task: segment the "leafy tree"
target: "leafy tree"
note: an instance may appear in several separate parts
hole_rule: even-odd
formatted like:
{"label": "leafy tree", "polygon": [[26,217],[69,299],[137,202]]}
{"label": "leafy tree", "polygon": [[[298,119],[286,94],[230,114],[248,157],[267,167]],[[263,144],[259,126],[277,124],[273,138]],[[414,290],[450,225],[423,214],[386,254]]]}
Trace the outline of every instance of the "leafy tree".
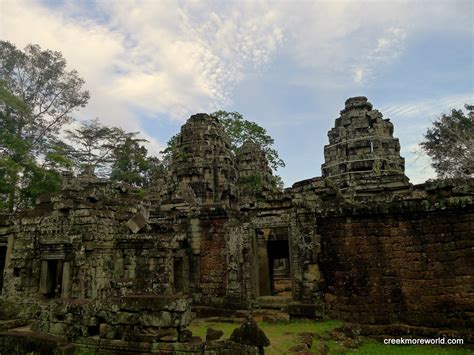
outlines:
{"label": "leafy tree", "polygon": [[77,170],[85,170],[96,173],[102,177],[109,177],[111,180],[123,182],[137,186],[145,186],[149,184],[151,180],[162,172],[163,167],[158,158],[148,156],[147,149],[141,144],[147,141],[137,137],[138,132],[127,132],[117,127],[113,127],[102,125],[98,119],[81,122],[80,126],[73,130],[66,130],[67,137],[72,144],[64,148],[60,147],[64,150],[58,154],[61,156],[65,150],[71,158]]}
{"label": "leafy tree", "polygon": [[443,114],[438,119],[433,122],[433,127],[428,129],[425,135],[425,139],[421,144],[422,149],[432,158],[432,165],[440,178],[453,177],[474,177],[474,106],[465,104],[467,115],[461,110],[452,109],[450,114]]}
{"label": "leafy tree", "polygon": [[163,167],[161,162],[155,157],[148,157],[146,148],[140,144],[143,140],[135,139],[131,137],[127,137],[122,145],[121,145],[114,150],[113,157],[114,161],[112,164],[111,178],[112,180],[124,182],[136,186],[144,186],[149,185],[151,181],[158,175],[163,172]]}
{"label": "leafy tree", "polygon": [[111,164],[115,162],[114,155],[117,150],[129,140],[133,139],[138,142],[139,140],[134,138],[137,133],[128,133],[117,127],[111,127],[102,125],[97,118],[89,121],[81,122],[80,126],[73,130],[66,130],[66,136],[73,143],[69,148],[71,158],[75,166],[79,170],[87,170],[96,173],[101,176],[107,176]]}
{"label": "leafy tree", "polygon": [[44,156],[41,163],[37,160],[31,148],[31,142],[22,138],[17,133],[21,121],[18,117],[25,117],[30,114],[27,105],[8,91],[0,81],[0,178],[2,182],[0,189],[0,193],[3,197],[0,203],[0,210],[11,212],[16,209],[28,206],[41,193],[57,189],[60,184],[60,174],[53,169],[64,165],[65,161],[61,160],[52,153],[56,146],[50,145],[51,151]]}
{"label": "leafy tree", "polygon": [[279,156],[277,151],[273,148],[274,140],[270,135],[268,135],[265,129],[257,124],[257,123],[245,120],[241,114],[237,112],[227,112],[222,110],[213,113],[210,115],[219,119],[230,139],[233,151],[236,152],[246,140],[251,140],[258,144],[265,153],[271,168],[275,171],[280,167],[284,167],[286,165]]}
{"label": "leafy tree", "polygon": [[[244,119],[241,113],[235,112],[218,111],[211,114],[213,116],[219,119],[230,139],[232,149],[236,154],[245,140],[252,140],[260,146],[265,153],[271,167],[275,172],[279,167],[283,167],[286,165],[279,156],[277,151],[273,148],[274,140],[271,136],[267,134],[266,130],[256,123]],[[176,149],[176,144],[180,134],[176,134],[168,141],[166,149],[162,151],[164,158],[164,162],[169,165],[173,153]],[[276,184],[281,186],[281,179],[279,179]]]}
{"label": "leafy tree", "polygon": [[29,148],[28,144],[15,134],[16,130],[16,117],[19,115],[28,115],[28,107],[19,99],[6,90],[4,82],[0,80],[0,103],[1,107],[0,112],[0,180],[3,182],[0,185],[0,194],[2,197],[0,200],[0,210],[6,210],[11,211],[14,209],[15,191],[14,186],[18,185],[19,173],[21,169],[21,164]]}
{"label": "leafy tree", "polygon": [[178,133],[174,135],[168,140],[166,148],[162,151],[160,153],[162,154],[164,166],[169,167],[172,161],[173,154],[176,152],[177,144],[179,137],[180,133]]}
{"label": "leafy tree", "polygon": [[11,211],[29,206],[38,194],[58,188],[61,175],[55,170],[68,165],[67,159],[60,154],[61,148],[58,132],[65,123],[71,121],[71,112],[86,105],[90,93],[81,90],[84,82],[75,71],[66,71],[66,62],[60,53],[42,49],[36,45],[28,45],[24,51],[19,50],[12,44],[6,41],[0,41],[0,177],[3,183],[0,189],[1,198],[0,209]]}
{"label": "leafy tree", "polygon": [[66,61],[60,52],[48,50],[43,50],[37,45],[28,45],[23,51],[19,50],[12,44],[6,41],[0,41],[0,77],[4,82],[5,89],[24,103],[29,109],[29,115],[18,115],[17,119],[19,120],[17,135],[29,141],[33,148],[38,148],[50,138],[55,135],[64,124],[72,120],[71,113],[75,110],[86,105],[90,94],[82,89],[84,81],[75,70],[66,71]]}

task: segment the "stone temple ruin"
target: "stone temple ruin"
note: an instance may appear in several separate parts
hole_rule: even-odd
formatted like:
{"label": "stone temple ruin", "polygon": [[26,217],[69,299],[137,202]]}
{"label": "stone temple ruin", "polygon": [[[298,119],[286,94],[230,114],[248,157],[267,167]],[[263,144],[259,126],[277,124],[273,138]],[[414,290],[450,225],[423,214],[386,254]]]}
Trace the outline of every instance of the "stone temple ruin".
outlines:
{"label": "stone temple ruin", "polygon": [[[94,350],[162,353],[183,352],[216,354],[259,353],[250,346],[227,341],[206,344],[195,340],[186,328],[193,315],[231,314],[269,307],[283,309],[292,317],[335,318],[359,325],[365,334],[456,334],[471,343],[474,317],[474,179],[430,181],[414,187],[405,175],[399,140],[393,137],[393,125],[362,96],[348,99],[329,134],[329,144],[325,146],[321,177],[300,181],[283,191],[273,188],[272,175],[264,154],[254,142],[245,142],[237,157],[231,152],[229,140],[217,119],[205,114],[192,115],[183,126],[169,174],[158,181],[145,193],[132,187],[101,180],[90,174],[65,176],[61,192],[39,197],[35,209],[0,218],[0,259],[3,308],[3,330],[31,322],[31,332],[65,339],[61,349],[85,348]],[[6,347],[21,343],[30,344],[34,340],[12,330],[0,333],[0,344]]]}

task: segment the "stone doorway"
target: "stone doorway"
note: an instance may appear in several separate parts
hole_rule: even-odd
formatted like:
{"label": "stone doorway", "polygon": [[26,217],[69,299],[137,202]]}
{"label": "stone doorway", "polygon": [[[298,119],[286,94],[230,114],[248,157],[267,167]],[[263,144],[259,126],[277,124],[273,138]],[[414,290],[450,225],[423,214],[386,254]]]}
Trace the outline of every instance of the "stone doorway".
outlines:
{"label": "stone doorway", "polygon": [[179,250],[176,254],[173,259],[173,273],[172,277],[174,292],[179,293],[183,292],[185,293],[189,292],[189,279],[190,271],[189,262],[189,258],[184,250]]}
{"label": "stone doorway", "polygon": [[290,244],[288,238],[288,228],[279,228],[257,229],[258,247],[258,251],[257,255],[259,268],[256,275],[258,291],[256,296],[278,296],[292,298],[292,276]]}
{"label": "stone doorway", "polygon": [[63,260],[52,259],[50,260],[43,260],[41,267],[40,292],[47,298],[51,298],[60,297],[61,294],[62,278]]}
{"label": "stone doorway", "polygon": [[175,292],[183,292],[184,290],[184,276],[183,259],[181,258],[175,258],[174,261],[174,286]]}

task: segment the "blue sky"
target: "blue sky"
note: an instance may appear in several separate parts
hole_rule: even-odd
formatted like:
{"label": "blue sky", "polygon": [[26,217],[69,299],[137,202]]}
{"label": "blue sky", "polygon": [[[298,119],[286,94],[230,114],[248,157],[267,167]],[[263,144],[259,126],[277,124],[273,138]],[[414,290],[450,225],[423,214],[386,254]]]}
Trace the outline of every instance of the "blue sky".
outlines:
{"label": "blue sky", "polygon": [[246,118],[261,124],[275,139],[275,146],[288,166],[278,171],[287,186],[301,179],[319,176],[328,132],[348,97],[364,95],[395,125],[395,136],[400,139],[408,177],[417,184],[435,176],[426,157],[417,146],[431,122],[440,114],[474,101],[474,4],[471,0],[397,1],[164,1],[118,1],[0,0],[0,36],[21,48],[30,42],[62,52],[70,67],[78,70],[92,96],[88,106],[75,114],[78,120],[98,117],[105,123],[140,132],[150,141],[148,150],[157,154],[190,115],[197,112],[212,112],[218,109],[241,112]]}

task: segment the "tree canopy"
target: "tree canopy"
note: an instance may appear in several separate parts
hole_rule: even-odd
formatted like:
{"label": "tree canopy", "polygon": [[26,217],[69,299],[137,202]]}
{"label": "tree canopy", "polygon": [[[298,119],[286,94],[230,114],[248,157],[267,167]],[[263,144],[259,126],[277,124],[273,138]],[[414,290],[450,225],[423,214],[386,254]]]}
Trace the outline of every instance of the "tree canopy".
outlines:
{"label": "tree canopy", "polygon": [[109,127],[104,125],[97,119],[81,122],[79,126],[71,130],[66,130],[66,135],[73,145],[69,148],[71,157],[75,165],[78,170],[89,170],[100,175],[107,175],[106,169],[108,164],[114,162],[114,153],[121,145],[125,143],[127,139],[132,139],[138,133],[128,133],[117,127]]}
{"label": "tree canopy", "polygon": [[449,114],[442,114],[438,119],[433,122],[433,126],[426,131],[425,139],[421,144],[422,149],[431,157],[433,166],[439,178],[457,177],[465,178],[474,176],[474,106],[465,104],[466,113],[462,110],[452,109]]}
{"label": "tree canopy", "polygon": [[90,94],[82,89],[84,82],[74,70],[66,71],[66,62],[61,53],[42,49],[36,45],[28,45],[23,52],[7,41],[0,41],[0,176],[3,182],[0,192],[3,201],[0,205],[0,209],[11,211],[15,209],[27,207],[41,193],[57,189],[61,178],[58,169],[70,163],[60,154],[63,145],[58,135],[63,125],[72,119],[71,112],[86,105]]}
{"label": "tree canopy", "polygon": [[143,186],[148,185],[151,181],[151,177],[160,172],[162,168],[161,163],[157,158],[148,156],[148,150],[142,145],[146,140],[137,137],[138,132],[127,132],[117,127],[103,125],[98,119],[81,122],[79,127],[77,127],[73,130],[66,130],[67,137],[73,144],[67,149],[76,169],[81,170],[87,170],[96,174],[102,177],[109,178],[114,181],[124,182],[136,186]]}
{"label": "tree canopy", "polygon": [[232,148],[236,153],[238,150],[246,140],[251,140],[258,144],[265,153],[271,168],[275,171],[280,167],[284,167],[285,165],[284,161],[280,158],[277,151],[273,148],[274,140],[267,132],[265,129],[254,122],[244,119],[243,115],[238,112],[228,112],[220,110],[213,113],[210,115],[219,119],[230,139]]}
{"label": "tree canopy", "polygon": [[29,108],[29,115],[17,115],[19,133],[23,138],[31,142],[32,148],[36,148],[45,143],[59,131],[64,124],[72,120],[71,114],[76,110],[86,105],[90,96],[88,91],[81,90],[85,82],[75,70],[67,71],[66,66],[66,61],[60,52],[48,50],[43,50],[37,45],[27,45],[23,52],[7,41],[0,41],[0,77],[4,82],[5,89],[24,103]]}

